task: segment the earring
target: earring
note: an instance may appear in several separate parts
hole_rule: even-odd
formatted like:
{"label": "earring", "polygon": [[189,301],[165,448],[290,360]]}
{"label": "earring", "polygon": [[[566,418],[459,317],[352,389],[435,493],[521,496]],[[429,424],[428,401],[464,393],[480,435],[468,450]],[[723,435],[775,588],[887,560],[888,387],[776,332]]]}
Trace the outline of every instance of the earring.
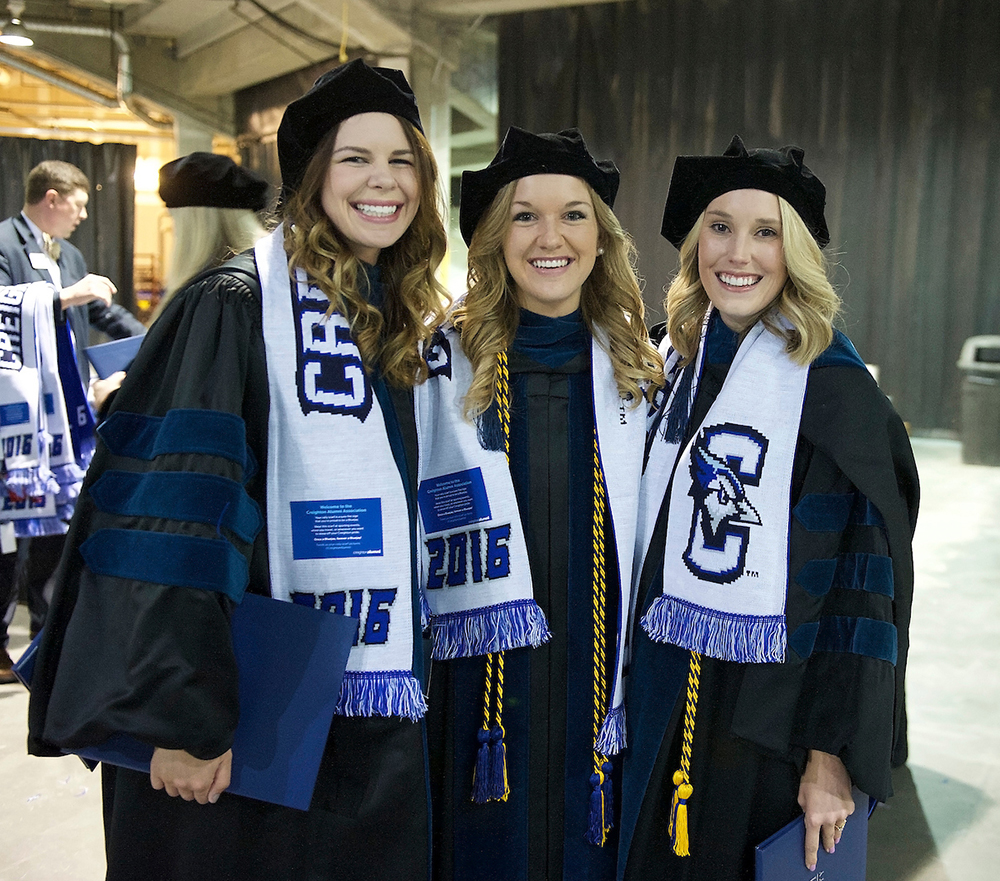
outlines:
{"label": "earring", "polygon": [[604,253],[604,248],[600,246],[597,250],[597,256],[602,256]]}

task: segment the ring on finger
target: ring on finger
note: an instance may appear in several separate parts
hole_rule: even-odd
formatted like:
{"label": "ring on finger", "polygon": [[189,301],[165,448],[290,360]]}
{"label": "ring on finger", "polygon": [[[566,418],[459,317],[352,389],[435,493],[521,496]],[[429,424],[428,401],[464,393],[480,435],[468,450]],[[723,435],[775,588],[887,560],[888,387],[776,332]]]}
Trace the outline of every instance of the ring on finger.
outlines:
{"label": "ring on finger", "polygon": [[839,824],[835,824],[834,827],[838,832],[842,832],[846,825],[846,820],[845,820]]}

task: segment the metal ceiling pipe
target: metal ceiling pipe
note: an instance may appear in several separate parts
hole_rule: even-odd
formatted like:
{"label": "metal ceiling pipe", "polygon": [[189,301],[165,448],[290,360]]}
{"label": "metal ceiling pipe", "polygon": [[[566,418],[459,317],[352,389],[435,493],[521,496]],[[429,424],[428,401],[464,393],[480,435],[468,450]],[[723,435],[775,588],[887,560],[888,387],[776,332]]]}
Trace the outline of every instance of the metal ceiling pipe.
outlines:
{"label": "metal ceiling pipe", "polygon": [[108,108],[116,108],[120,106],[120,102],[99,92],[47,70],[39,67],[12,54],[0,47],[0,63],[6,66],[39,79],[51,85],[72,93],[80,97]]}
{"label": "metal ceiling pipe", "polygon": [[[159,129],[173,129],[174,123],[153,117],[140,105],[133,93],[130,46],[124,36],[118,32],[107,27],[43,22],[22,21],[23,26],[30,31],[57,33],[67,35],[109,38],[114,42],[117,50],[117,102],[105,106],[121,106],[150,126]],[[34,70],[30,70],[31,75],[40,75]]]}

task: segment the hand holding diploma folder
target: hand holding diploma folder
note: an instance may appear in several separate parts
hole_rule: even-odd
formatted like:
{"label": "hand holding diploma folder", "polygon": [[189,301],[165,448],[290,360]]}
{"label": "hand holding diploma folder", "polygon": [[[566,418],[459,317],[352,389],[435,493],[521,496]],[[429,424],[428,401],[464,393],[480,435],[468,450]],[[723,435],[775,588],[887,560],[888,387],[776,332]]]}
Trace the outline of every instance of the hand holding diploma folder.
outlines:
{"label": "hand holding diploma folder", "polygon": [[[232,776],[227,792],[303,810],[308,809],[349,654],[358,627],[356,619],[247,593],[234,611],[232,621],[233,642],[239,674],[240,720],[234,738]],[[117,734],[98,746],[73,751],[90,764],[101,762],[148,772],[153,748],[129,736]],[[37,639],[14,667],[22,681],[29,683]]]}
{"label": "hand holding diploma folder", "polygon": [[816,870],[810,871],[804,866],[803,859],[805,836],[805,824],[802,815],[755,847],[755,881],[865,881],[866,871],[868,821],[870,812],[869,797],[854,788],[855,810],[848,821],[832,855],[821,848],[818,854]]}

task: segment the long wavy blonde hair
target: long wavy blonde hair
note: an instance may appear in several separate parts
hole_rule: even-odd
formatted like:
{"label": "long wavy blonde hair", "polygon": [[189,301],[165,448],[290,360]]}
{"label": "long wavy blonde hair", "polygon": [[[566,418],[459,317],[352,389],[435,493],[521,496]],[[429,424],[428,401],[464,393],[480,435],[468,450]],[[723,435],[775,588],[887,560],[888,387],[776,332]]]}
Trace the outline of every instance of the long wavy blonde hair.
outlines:
{"label": "long wavy blonde hair", "polygon": [[447,236],[442,218],[443,202],[438,185],[438,169],[427,139],[407,121],[397,117],[414,154],[419,190],[419,204],[412,223],[397,242],[381,251],[379,259],[386,294],[382,310],[370,305],[360,288],[368,279],[348,244],[321,207],[322,185],[328,170],[339,126],[335,126],[321,141],[303,175],[299,188],[281,208],[290,273],[299,267],[328,298],[331,310],[346,316],[366,368],[377,367],[389,383],[399,387],[411,387],[427,378],[427,367],[420,350],[438,324],[443,321],[449,296],[435,276],[447,248]]}
{"label": "long wavy blonde hair", "polygon": [[251,209],[198,206],[184,206],[169,209],[173,222],[174,242],[166,282],[166,289],[153,314],[154,319],[161,313],[176,291],[201,271],[220,264],[231,257],[252,247],[267,232]]}
{"label": "long wavy blonde hair", "polygon": [[[805,366],[811,363],[832,343],[834,322],[842,304],[830,281],[827,259],[797,212],[785,199],[778,197],[782,227],[783,253],[788,279],[776,298],[748,322],[748,328],[761,319],[770,331],[786,340],[786,350],[794,361]],[[698,241],[704,218],[703,211],[680,247],[680,266],[667,291],[664,305],[668,317],[667,327],[672,345],[682,355],[683,363],[691,362],[697,351],[701,325],[710,302],[699,275],[698,264]],[[788,330],[776,319],[783,315],[793,327]]]}
{"label": "long wavy blonde hair", "polygon": [[[463,406],[467,418],[473,418],[487,410],[495,397],[498,354],[511,346],[519,323],[520,308],[515,287],[504,258],[504,245],[512,223],[512,208],[517,180],[502,187],[478,224],[471,240],[468,256],[468,294],[453,309],[451,318],[461,337],[463,349],[473,368],[473,378]],[[590,333],[599,327],[607,337],[607,347],[620,395],[636,405],[643,399],[645,385],[649,393],[662,382],[662,359],[649,341],[644,322],[644,305],[635,268],[635,247],[632,239],[622,228],[613,212],[587,184],[598,227],[598,246],[604,250],[582,287],[581,314]]]}

